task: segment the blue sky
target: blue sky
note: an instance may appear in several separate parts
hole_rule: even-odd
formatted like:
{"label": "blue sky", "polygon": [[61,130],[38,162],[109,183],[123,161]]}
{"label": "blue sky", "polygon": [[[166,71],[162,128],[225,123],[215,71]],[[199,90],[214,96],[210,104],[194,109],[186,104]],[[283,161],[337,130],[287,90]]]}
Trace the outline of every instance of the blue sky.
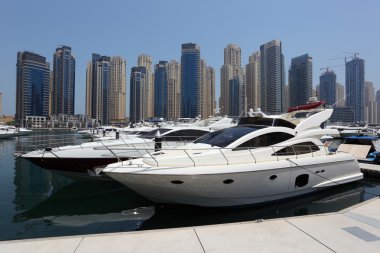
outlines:
{"label": "blue sky", "polygon": [[[359,56],[366,61],[366,80],[374,82],[376,89],[380,89],[380,1],[376,0],[276,0],[266,1],[244,0],[194,0],[190,1],[172,0],[105,1],[93,0],[1,0],[0,9],[0,90],[3,94],[3,114],[15,114],[16,66],[16,56],[18,51],[31,51],[45,56],[50,63],[55,49],[60,45],[70,45],[76,58],[76,98],[75,113],[83,113],[85,109],[85,76],[86,62],[90,60],[92,52],[112,56],[123,56],[127,61],[128,86],[129,80],[130,68],[136,65],[138,55],[144,53],[152,56],[155,65],[160,60],[180,59],[181,43],[191,42],[199,44],[201,48],[201,57],[216,70],[217,82],[217,100],[219,96],[219,82],[220,68],[223,63],[223,51],[227,44],[232,43],[238,44],[242,49],[242,64],[247,64],[249,55],[260,49],[260,45],[274,39],[280,39],[282,42],[286,73],[289,68],[291,58],[307,53],[313,57],[313,85],[318,84],[322,67],[341,65],[334,68],[337,75],[337,81],[344,84],[344,52],[359,52]],[[328,60],[333,58],[342,58],[338,60]]]}

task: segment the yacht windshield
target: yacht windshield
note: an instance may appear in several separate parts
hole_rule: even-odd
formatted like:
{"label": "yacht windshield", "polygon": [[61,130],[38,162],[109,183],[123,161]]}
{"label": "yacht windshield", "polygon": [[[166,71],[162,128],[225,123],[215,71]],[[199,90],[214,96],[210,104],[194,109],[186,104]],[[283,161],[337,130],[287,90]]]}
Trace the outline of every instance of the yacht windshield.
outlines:
{"label": "yacht windshield", "polygon": [[247,126],[241,126],[229,128],[224,129],[207,134],[193,142],[195,143],[199,143],[208,144],[212,146],[225,147],[236,140],[247,134],[255,131],[264,127],[256,126],[249,126],[245,125]]}
{"label": "yacht windshield", "polygon": [[164,128],[159,128],[154,130],[153,130],[149,132],[145,133],[140,136],[140,138],[149,139],[153,139],[155,136],[157,132],[158,131],[159,131],[161,135],[166,132],[170,131],[172,129]]}

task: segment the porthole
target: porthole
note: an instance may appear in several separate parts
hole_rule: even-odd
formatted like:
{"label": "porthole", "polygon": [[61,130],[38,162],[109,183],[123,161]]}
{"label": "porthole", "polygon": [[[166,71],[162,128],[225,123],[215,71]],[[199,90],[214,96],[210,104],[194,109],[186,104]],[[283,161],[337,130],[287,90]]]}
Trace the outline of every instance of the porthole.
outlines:
{"label": "porthole", "polygon": [[268,178],[271,180],[273,180],[277,178],[277,175],[273,175]]}
{"label": "porthole", "polygon": [[298,187],[302,187],[307,185],[308,184],[309,176],[308,174],[304,174],[297,176],[295,180],[295,186]]}
{"label": "porthole", "polygon": [[225,184],[230,184],[234,182],[235,181],[231,179],[227,179],[222,182]]}
{"label": "porthole", "polygon": [[183,184],[184,182],[180,180],[174,180],[170,182],[173,184]]}

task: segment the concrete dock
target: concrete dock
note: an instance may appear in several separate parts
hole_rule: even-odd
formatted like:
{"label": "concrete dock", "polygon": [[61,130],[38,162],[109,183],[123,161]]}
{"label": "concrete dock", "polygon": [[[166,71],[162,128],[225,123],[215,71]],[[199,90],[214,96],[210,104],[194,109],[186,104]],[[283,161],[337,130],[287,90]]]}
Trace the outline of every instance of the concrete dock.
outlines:
{"label": "concrete dock", "polygon": [[367,174],[372,176],[379,177],[380,175],[380,165],[376,164],[365,163],[359,162],[359,165],[362,172],[365,176]]}
{"label": "concrete dock", "polygon": [[0,242],[0,252],[8,253],[19,252],[65,252],[69,253],[132,252],[136,253],[143,252],[198,252],[202,253],[223,252],[349,252],[359,252],[363,253],[380,252],[380,199],[377,197],[336,213],[304,216],[278,219],[254,221],[216,225],[145,231],[89,235]]}

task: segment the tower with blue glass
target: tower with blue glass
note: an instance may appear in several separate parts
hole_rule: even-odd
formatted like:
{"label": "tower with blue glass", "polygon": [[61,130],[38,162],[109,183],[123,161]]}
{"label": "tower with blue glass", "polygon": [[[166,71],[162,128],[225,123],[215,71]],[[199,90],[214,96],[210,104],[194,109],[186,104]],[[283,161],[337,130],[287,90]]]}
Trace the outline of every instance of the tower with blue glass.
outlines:
{"label": "tower with blue glass", "polygon": [[53,57],[53,71],[52,100],[52,114],[61,114],[74,115],[75,97],[75,59],[71,52],[71,48],[67,46],[63,46],[57,48],[55,53]]}
{"label": "tower with blue glass", "polygon": [[188,118],[194,118],[200,115],[200,86],[201,82],[200,69],[200,49],[198,45],[191,43],[182,44],[181,67],[181,117]]}
{"label": "tower with blue glass", "polygon": [[324,101],[328,104],[333,106],[336,102],[336,74],[331,70],[327,69],[320,77],[320,78],[319,99]]}
{"label": "tower with blue glass", "polygon": [[345,71],[346,73],[346,107],[350,107],[354,110],[355,114],[355,121],[364,121],[364,108],[365,104],[364,97],[364,92],[365,70],[365,64],[364,60],[359,58],[355,55],[353,59],[346,63]]}
{"label": "tower with blue glass", "polygon": [[154,84],[154,117],[159,118],[167,118],[167,112],[168,90],[168,62],[166,61],[160,61],[159,63],[155,65]]}
{"label": "tower with blue glass", "polygon": [[24,126],[26,116],[49,116],[49,91],[50,69],[49,63],[46,62],[46,58],[40,55],[30,52],[24,51],[26,52],[18,52],[17,57],[16,95],[16,121],[19,125]]}
{"label": "tower with blue glass", "polygon": [[131,69],[130,84],[130,122],[137,122],[144,121],[146,116],[144,113],[147,105],[143,103],[145,102],[144,96],[146,96],[145,90],[146,84],[146,74],[147,70],[146,67],[134,67]]}

